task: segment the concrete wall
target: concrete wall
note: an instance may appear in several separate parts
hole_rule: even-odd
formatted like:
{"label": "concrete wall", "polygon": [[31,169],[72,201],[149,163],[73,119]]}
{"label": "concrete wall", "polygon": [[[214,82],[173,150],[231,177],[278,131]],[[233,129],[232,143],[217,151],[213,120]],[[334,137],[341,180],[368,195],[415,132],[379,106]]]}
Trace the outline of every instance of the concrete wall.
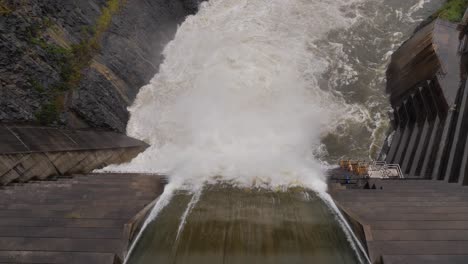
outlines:
{"label": "concrete wall", "polygon": [[403,172],[408,177],[413,177],[447,181],[468,185],[468,146],[466,140],[468,136],[468,109],[467,105],[468,91],[466,80],[466,51],[467,43],[464,29],[459,27],[455,24],[440,20],[434,22],[421,29],[394,54],[387,73],[388,82],[387,87],[393,110],[393,130],[382,152],[381,159],[387,162],[400,164]]}
{"label": "concrete wall", "polygon": [[34,179],[44,180],[51,176],[87,173],[99,168],[112,164],[128,162],[141,152],[147,148],[147,144],[137,140],[117,133],[100,131],[77,131],[35,127],[10,127],[2,126],[0,130],[0,186],[13,182],[24,182]]}

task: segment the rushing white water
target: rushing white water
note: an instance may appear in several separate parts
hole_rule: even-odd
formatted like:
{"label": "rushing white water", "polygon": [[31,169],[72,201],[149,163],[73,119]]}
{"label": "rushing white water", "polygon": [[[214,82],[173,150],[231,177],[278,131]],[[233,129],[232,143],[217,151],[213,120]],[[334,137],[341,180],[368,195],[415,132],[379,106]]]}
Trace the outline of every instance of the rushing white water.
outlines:
{"label": "rushing white water", "polygon": [[194,207],[198,202],[203,191],[203,188],[201,188],[195,192],[192,196],[192,197],[185,210],[182,216],[181,217],[179,225],[177,232],[176,239],[176,243],[177,243],[186,223],[187,218],[188,216],[191,212]]}
{"label": "rushing white water", "polygon": [[[372,263],[367,255],[366,250],[359,240],[343,215],[336,204],[331,196],[327,193],[319,193],[320,197],[331,210],[334,214],[336,219],[340,224],[351,246],[357,254],[356,255],[361,263]],[[362,252],[362,257],[360,256]]]}
{"label": "rushing white water", "polygon": [[[141,231],[170,202],[174,190],[184,188],[192,190],[201,190],[203,184],[222,180],[244,186],[255,186],[273,188],[300,185],[318,192],[331,208],[336,211],[353,246],[357,247],[352,233],[326,192],[324,167],[320,158],[327,151],[321,139],[330,133],[339,134],[345,131],[344,127],[367,120],[381,120],[380,113],[372,114],[360,104],[348,103],[334,87],[355,82],[357,72],[345,63],[348,59],[340,43],[327,42],[326,37],[331,31],[352,27],[360,18],[358,4],[365,0],[211,0],[202,5],[197,15],[189,17],[179,28],[175,38],[164,50],[165,60],[158,73],[148,85],[142,88],[130,110],[131,116],[127,129],[128,135],[147,141],[152,146],[128,164],[109,167],[105,170],[162,173],[169,175],[169,184],[145,223]],[[332,71],[328,86],[320,85],[324,75],[337,65],[329,58],[338,58],[340,73],[335,75]],[[181,221],[177,237],[184,227],[185,219],[201,195],[195,194]],[[423,7],[427,0],[419,0],[405,13],[409,17]],[[369,134],[376,138],[375,130]]]}
{"label": "rushing white water", "polygon": [[123,264],[127,263],[129,257],[132,253],[137,243],[140,239],[143,233],[146,229],[150,222],[154,220],[158,215],[170,202],[173,197],[176,190],[175,188],[176,186],[170,183],[165,186],[164,192],[158,197],[156,202],[154,206],[145,220],[134,240],[127,252],[126,257]]}
{"label": "rushing white water", "polygon": [[174,183],[197,185],[211,180],[215,176],[244,185],[286,186],[293,184],[301,184],[318,191],[325,191],[326,187],[320,162],[316,157],[322,149],[320,138],[334,130],[340,122],[352,120],[361,121],[361,109],[356,105],[345,104],[342,98],[318,86],[318,78],[327,69],[328,63],[322,54],[315,54],[312,50],[315,41],[323,37],[332,29],[349,27],[359,16],[353,5],[358,0],[324,0],[316,1],[294,0],[244,0],[238,1],[212,0],[203,4],[197,15],[189,17],[180,27],[175,38],[165,49],[165,60],[159,72],[149,85],[142,88],[134,104],[130,109],[131,115],[127,131],[129,135],[142,139],[150,143],[151,147],[129,164],[112,169],[164,173],[170,175],[170,181]]}
{"label": "rushing white water", "polygon": [[[358,106],[346,104],[343,99],[326,90],[319,89],[318,79],[329,66],[323,55],[312,52],[315,41],[323,37],[332,29],[348,27],[358,18],[357,10],[351,5],[359,1],[339,0],[306,1],[302,0],[211,0],[202,5],[197,15],[189,17],[179,28],[175,38],[164,50],[165,61],[150,84],[142,88],[130,110],[131,116],[127,130],[129,135],[149,142],[152,146],[129,164],[108,168],[108,170],[153,172],[169,174],[170,189],[186,187],[198,189],[204,183],[221,179],[245,186],[282,187],[301,185],[322,193],[326,190],[323,169],[317,156],[323,148],[320,138],[334,130],[340,122],[354,119],[358,122],[361,114]],[[172,191],[166,190],[156,205],[142,230],[170,200]]]}

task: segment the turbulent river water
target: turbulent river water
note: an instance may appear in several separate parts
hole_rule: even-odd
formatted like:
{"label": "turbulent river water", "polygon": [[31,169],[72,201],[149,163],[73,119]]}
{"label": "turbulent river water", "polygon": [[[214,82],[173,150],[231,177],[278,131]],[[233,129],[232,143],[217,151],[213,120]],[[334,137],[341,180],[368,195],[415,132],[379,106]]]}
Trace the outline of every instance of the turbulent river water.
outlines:
{"label": "turbulent river water", "polygon": [[[106,170],[163,173],[169,175],[169,183],[145,225],[148,229],[140,234],[131,263],[152,263],[160,257],[159,263],[207,263],[207,257],[211,263],[257,262],[255,256],[263,259],[275,250],[282,251],[282,261],[267,263],[284,263],[286,259],[324,263],[350,263],[365,262],[357,243],[327,197],[324,173],[326,166],[345,156],[368,159],[376,156],[387,130],[387,100],[384,93],[385,69],[391,54],[412,32],[416,25],[442,5],[443,0],[211,0],[202,4],[198,13],[187,18],[164,51],[165,61],[151,83],[142,88],[130,110],[131,116],[127,129],[129,135],[147,141],[152,146],[129,164],[111,167]],[[200,228],[213,236],[224,234],[219,243],[232,242],[231,248],[218,254],[208,242],[190,242],[194,232],[200,232],[196,238],[204,235]],[[250,232],[258,232],[258,237],[227,236],[234,223],[251,227]],[[290,245],[262,244],[260,237],[296,242]],[[312,216],[294,213],[281,207],[285,203],[296,209],[309,212]],[[269,221],[247,222],[249,213],[252,219],[265,216]],[[231,254],[231,261],[214,261],[225,254]],[[293,185],[304,189],[299,196],[290,189]],[[243,202],[244,207],[230,206],[236,199]],[[320,202],[309,200],[312,196],[321,197]],[[277,227],[291,222],[291,228]],[[286,190],[289,195],[274,194]],[[316,243],[314,254],[305,245],[313,248]],[[157,232],[164,227],[169,233]],[[293,222],[287,214],[297,217]],[[242,242],[252,244],[243,248]]]}

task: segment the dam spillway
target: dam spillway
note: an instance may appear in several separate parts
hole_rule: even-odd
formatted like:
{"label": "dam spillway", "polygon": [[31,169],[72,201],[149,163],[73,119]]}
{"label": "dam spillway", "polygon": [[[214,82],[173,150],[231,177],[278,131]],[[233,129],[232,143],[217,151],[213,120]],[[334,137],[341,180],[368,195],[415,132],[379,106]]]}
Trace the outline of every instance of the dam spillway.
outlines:
{"label": "dam spillway", "polygon": [[[348,153],[361,156],[375,148],[385,121],[380,117],[387,105],[380,88],[387,56],[406,36],[405,31],[417,22],[412,15],[430,1],[258,1],[231,1],[213,0],[204,4],[199,15],[188,17],[164,53],[165,61],[154,79],[144,87],[130,110],[132,116],[128,128],[129,135],[146,141],[151,145],[120,135],[95,132],[61,131],[51,128],[34,128],[26,132],[16,127],[1,130],[0,134],[21,151],[4,153],[1,162],[2,195],[13,199],[5,199],[2,224],[0,262],[118,263],[126,256],[131,240],[135,243],[127,261],[137,263],[154,261],[184,263],[201,262],[302,262],[357,263],[359,254],[333,210],[313,192],[275,190],[288,184],[314,187],[319,194],[325,194],[326,182],[321,162]],[[457,166],[463,167],[463,156],[457,155],[463,147],[465,130],[463,124],[464,100],[455,89],[458,53],[454,52],[457,29],[453,24],[437,21],[422,30],[409,42],[417,45],[396,54],[389,73],[391,102],[396,111],[394,126],[398,133],[382,152],[382,159],[401,164],[406,173],[422,171],[456,171]],[[438,181],[436,189],[421,180],[429,194],[413,198],[418,187],[403,195],[397,192],[385,193],[406,186],[403,180],[393,185],[384,183],[385,192],[345,189],[333,197],[362,218],[354,222],[352,214],[346,214],[374,261],[384,259],[385,263],[465,261],[464,242],[453,242],[454,238],[464,240],[465,217],[463,209],[435,208],[436,212],[462,212],[437,216],[427,208],[415,208],[419,200],[434,199],[465,202],[462,190]],[[169,173],[169,185],[200,184],[221,176],[225,182],[235,182],[244,187],[206,186],[199,192],[176,191],[170,201],[155,217],[149,213],[146,229],[140,229],[143,218],[153,206],[149,202],[161,194],[163,184],[156,175],[123,173],[89,174],[92,170],[114,163],[107,170],[115,172],[136,171]],[[420,218],[438,220],[447,218],[460,220],[454,226],[464,230],[441,235],[453,222],[436,223],[439,230],[420,232],[413,230],[392,232],[392,227],[413,228]],[[89,85],[91,92],[103,92],[101,99],[91,98],[93,106],[81,105],[92,120],[100,112],[89,108],[109,104],[124,109],[105,89],[95,89],[95,82]],[[102,59],[96,56],[91,66],[107,77],[123,97],[121,82],[113,74],[115,63],[110,70],[101,65]],[[420,215],[406,217],[399,205],[394,211],[387,199],[402,200]],[[421,61],[427,68],[406,68],[406,63],[413,66]],[[388,225],[374,224],[389,216]],[[259,189],[255,182],[269,186],[268,190]],[[112,58],[124,62],[112,49]],[[376,239],[365,235],[370,227]],[[119,46],[119,39],[104,39]],[[124,164],[145,149],[131,164]],[[444,256],[426,255],[432,252],[452,255]],[[163,201],[170,190],[153,203]],[[377,209],[365,208],[373,201]],[[44,230],[31,228],[30,223]]]}
{"label": "dam spillway", "polygon": [[261,189],[238,188],[223,184],[205,186],[197,198],[193,201],[193,194],[180,191],[174,195],[169,203],[146,228],[142,236],[137,242],[126,263],[133,264],[174,263],[289,263],[360,263],[357,251],[351,247],[349,239],[338,222],[336,214],[316,193],[299,188],[293,189],[286,192]]}

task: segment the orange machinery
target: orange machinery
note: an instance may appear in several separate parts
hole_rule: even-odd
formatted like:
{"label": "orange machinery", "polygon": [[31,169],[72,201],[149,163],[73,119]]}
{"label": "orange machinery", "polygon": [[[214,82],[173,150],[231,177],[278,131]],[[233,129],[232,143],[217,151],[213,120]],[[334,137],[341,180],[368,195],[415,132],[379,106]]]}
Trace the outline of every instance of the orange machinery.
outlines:
{"label": "orange machinery", "polygon": [[340,160],[339,164],[342,169],[349,171],[357,175],[362,176],[366,176],[368,173],[368,169],[369,165],[366,161],[352,160]]}

